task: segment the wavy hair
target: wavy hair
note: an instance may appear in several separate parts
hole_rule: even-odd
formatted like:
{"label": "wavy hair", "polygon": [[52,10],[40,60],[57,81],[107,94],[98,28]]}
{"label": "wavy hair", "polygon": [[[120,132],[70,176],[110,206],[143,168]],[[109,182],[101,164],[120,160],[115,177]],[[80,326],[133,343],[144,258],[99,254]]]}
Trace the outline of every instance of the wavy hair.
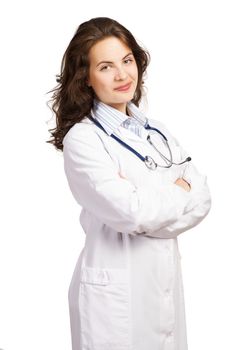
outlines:
{"label": "wavy hair", "polygon": [[89,61],[88,57],[89,51],[96,43],[108,37],[113,36],[118,38],[131,49],[137,64],[138,72],[138,83],[132,101],[138,108],[143,92],[143,77],[150,60],[150,56],[149,52],[142,48],[137,42],[129,30],[115,20],[107,17],[96,17],[80,24],[69,44],[63,56],[60,70],[60,74],[56,75],[58,85],[47,93],[53,93],[51,99],[46,103],[56,116],[56,127],[48,130],[53,138],[45,142],[53,144],[57,150],[63,151],[63,138],[69,130],[74,124],[79,122],[89,114],[93,105],[93,101],[95,97],[95,93],[93,89],[87,85],[87,80],[89,72]]}

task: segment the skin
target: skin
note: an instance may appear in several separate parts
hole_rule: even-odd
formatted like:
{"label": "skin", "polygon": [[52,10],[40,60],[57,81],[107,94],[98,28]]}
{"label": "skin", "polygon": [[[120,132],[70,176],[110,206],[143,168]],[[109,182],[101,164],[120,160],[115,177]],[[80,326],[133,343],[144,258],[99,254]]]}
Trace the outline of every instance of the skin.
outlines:
{"label": "skin", "polygon": [[[126,106],[128,101],[132,100],[137,86],[138,76],[138,71],[136,62],[132,50],[116,37],[108,37],[95,44],[89,51],[89,58],[90,66],[89,71],[88,86],[92,87],[99,100],[126,114],[127,114]],[[129,83],[131,82],[131,88],[127,91],[117,91],[116,88]],[[99,63],[103,61],[108,61],[113,63]]]}
{"label": "skin", "polygon": [[[89,73],[87,81],[87,85],[93,89],[98,99],[125,114],[128,114],[127,107],[127,103],[133,99],[138,80],[138,71],[135,59],[131,49],[119,39],[113,36],[104,39],[98,42],[90,49],[88,57],[90,65],[89,68]],[[191,187],[183,178],[178,178],[174,183],[182,188],[186,191],[190,191]],[[126,91],[119,91],[115,88],[131,83],[130,88]],[[126,179],[121,173],[119,173],[120,177]]]}

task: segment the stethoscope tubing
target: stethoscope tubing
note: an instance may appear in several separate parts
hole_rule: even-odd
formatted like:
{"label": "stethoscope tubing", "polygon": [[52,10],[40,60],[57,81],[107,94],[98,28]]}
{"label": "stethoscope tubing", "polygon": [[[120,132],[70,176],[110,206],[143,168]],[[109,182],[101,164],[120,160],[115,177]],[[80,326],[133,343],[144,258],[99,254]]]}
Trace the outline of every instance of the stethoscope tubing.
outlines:
{"label": "stethoscope tubing", "polygon": [[[173,164],[176,165],[180,165],[186,162],[191,160],[191,157],[187,157],[183,162],[177,163],[173,162],[172,155],[172,153],[166,137],[159,129],[150,126],[148,121],[144,127],[144,128],[149,130],[153,130],[160,134],[164,140],[166,144],[169,151],[170,156],[170,160],[160,152],[154,145],[150,138],[150,135],[147,136],[147,140],[160,155],[164,160],[167,165],[165,166],[160,165],[156,163],[155,162],[152,157],[148,156],[143,156],[133,148],[113,134],[109,135],[113,138],[123,146],[133,153],[140,159],[144,162],[149,169],[154,170],[158,167],[166,168],[170,168]],[[89,119],[91,120],[100,128],[106,133],[108,133],[106,131],[99,122],[90,115],[89,114]]]}

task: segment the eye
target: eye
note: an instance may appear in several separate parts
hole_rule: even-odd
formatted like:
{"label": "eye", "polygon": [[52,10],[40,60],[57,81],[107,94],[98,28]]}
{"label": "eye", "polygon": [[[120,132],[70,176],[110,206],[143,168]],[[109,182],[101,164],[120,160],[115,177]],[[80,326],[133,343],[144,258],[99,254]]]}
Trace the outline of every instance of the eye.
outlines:
{"label": "eye", "polygon": [[129,58],[130,59],[126,59],[124,62],[130,61],[131,63],[133,60]]}
{"label": "eye", "polygon": [[99,70],[103,71],[101,70],[106,70],[107,67],[109,67],[109,65],[105,65],[107,66],[104,66]]}
{"label": "eye", "polygon": [[[110,67],[110,65],[107,65],[103,66],[100,70],[100,71],[107,70],[108,67]],[[129,58],[123,61],[125,62],[129,63],[127,62],[131,62],[134,60]]]}

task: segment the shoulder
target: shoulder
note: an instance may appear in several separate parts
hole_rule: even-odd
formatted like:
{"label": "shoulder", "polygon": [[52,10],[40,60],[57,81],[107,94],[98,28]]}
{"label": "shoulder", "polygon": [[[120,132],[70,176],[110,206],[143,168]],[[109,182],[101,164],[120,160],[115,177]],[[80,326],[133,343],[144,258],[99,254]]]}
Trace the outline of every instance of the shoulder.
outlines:
{"label": "shoulder", "polygon": [[94,151],[102,152],[105,148],[105,138],[109,137],[105,132],[97,127],[89,118],[85,117],[82,121],[73,125],[69,130],[65,136],[63,140],[63,152],[64,154],[70,151],[79,153],[80,152],[96,152]]}
{"label": "shoulder", "polygon": [[166,124],[158,120],[150,118],[148,118],[148,121],[149,125],[158,129],[169,139],[167,140],[176,141],[175,137],[173,135],[170,131]]}
{"label": "shoulder", "polygon": [[148,123],[151,125],[149,126],[159,127],[157,128],[167,129],[166,125],[162,122],[156,119],[150,118],[148,118]]}
{"label": "shoulder", "polygon": [[91,143],[95,142],[94,141],[99,139],[98,131],[96,126],[89,118],[85,117],[82,121],[74,124],[69,130],[65,136],[63,140],[63,146],[65,146],[73,141],[79,141],[80,139],[81,143],[83,139],[85,139]]}
{"label": "shoulder", "polygon": [[91,131],[93,122],[87,118],[85,118],[80,122],[78,122],[73,125],[66,134],[64,138],[63,139],[63,145],[64,145],[70,140],[75,138],[75,139],[81,134],[86,133]]}

